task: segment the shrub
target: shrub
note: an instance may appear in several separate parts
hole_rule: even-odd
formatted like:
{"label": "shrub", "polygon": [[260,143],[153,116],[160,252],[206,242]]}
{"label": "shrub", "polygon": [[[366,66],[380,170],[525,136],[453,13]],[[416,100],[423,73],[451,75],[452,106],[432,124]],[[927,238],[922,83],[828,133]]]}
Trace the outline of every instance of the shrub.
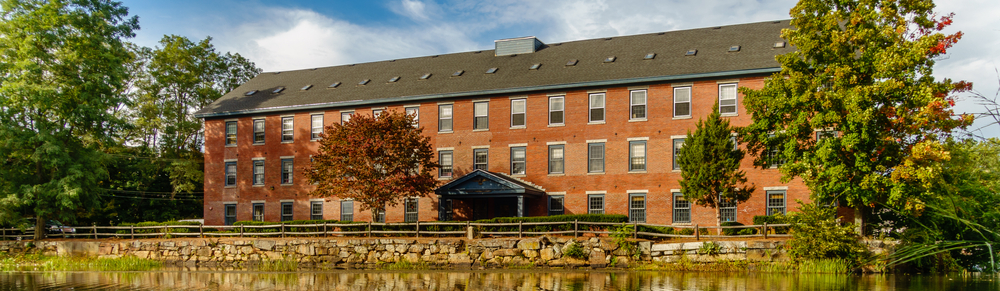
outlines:
{"label": "shrub", "polygon": [[[753,221],[754,225],[773,224],[787,224],[791,222],[786,215],[778,214],[768,216],[754,216]],[[787,234],[789,230],[789,227],[768,227],[768,231],[772,231],[776,234]]]}
{"label": "shrub", "polygon": [[796,213],[790,216],[790,221],[794,222],[793,227],[792,238],[789,242],[789,254],[798,259],[844,259],[859,264],[867,255],[867,249],[861,245],[859,238],[852,225],[840,225],[835,217],[835,208],[818,206],[814,204],[803,204],[800,213]]}
{"label": "shrub", "polygon": [[677,231],[678,234],[683,235],[693,235],[694,233],[694,229],[692,228],[684,228]]}
{"label": "shrub", "polygon": [[712,241],[708,241],[703,243],[697,252],[700,254],[705,255],[718,255],[721,251],[721,245],[716,243]]}
{"label": "shrub", "polygon": [[[723,235],[731,236],[734,235],[741,235],[743,230],[747,230],[743,228],[726,228],[722,231]],[[723,222],[722,221],[721,226],[743,226],[744,224],[737,222]]]}
{"label": "shrub", "polygon": [[582,246],[574,242],[566,245],[562,252],[566,256],[577,259],[587,259],[586,254]]}
{"label": "shrub", "polygon": [[[627,222],[629,218],[625,215],[609,214],[570,214],[568,215],[538,216],[536,217],[500,217],[489,219],[477,220],[472,223],[497,223],[540,222],[566,222],[565,224],[547,225],[539,225],[525,226],[523,230],[526,232],[570,231],[574,229],[573,224],[574,221],[587,222],[600,222],[623,223]],[[517,231],[519,226],[479,226],[478,231],[495,232],[504,232]],[[595,231],[604,227],[592,227]]]}
{"label": "shrub", "polygon": [[[139,227],[162,226],[199,226],[202,224],[198,222],[188,221],[183,222],[177,221],[156,222],[148,221],[147,222],[133,223],[121,223],[117,226],[132,226]],[[166,231],[168,233],[187,233],[196,232],[197,228],[171,228]],[[135,229],[133,233],[140,234],[157,233],[164,232],[162,228],[157,229]],[[116,234],[130,234],[132,230],[117,230]]]}

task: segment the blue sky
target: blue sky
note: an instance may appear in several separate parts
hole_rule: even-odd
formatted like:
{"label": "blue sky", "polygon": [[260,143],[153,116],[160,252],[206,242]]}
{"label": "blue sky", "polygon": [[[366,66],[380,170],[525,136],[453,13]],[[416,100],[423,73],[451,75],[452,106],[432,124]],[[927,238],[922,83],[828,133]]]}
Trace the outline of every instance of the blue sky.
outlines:
{"label": "blue sky", "polygon": [[[485,0],[481,1],[447,0],[287,1],[162,1],[123,1],[132,15],[139,15],[141,28],[133,42],[152,47],[164,34],[176,34],[198,40],[211,36],[216,47],[222,51],[237,52],[249,58],[266,71],[282,71],[485,49],[492,49],[494,40],[533,35],[548,43],[772,20],[787,19],[794,0],[740,1],[703,0],[697,1],[643,0]],[[966,35],[935,68],[935,75],[974,82],[976,92],[993,97],[1000,89],[1000,77],[995,70],[1000,67],[1000,7],[995,0],[938,0],[938,13],[956,12],[952,31],[962,30]],[[959,112],[983,111],[970,100],[959,101]],[[988,136],[1000,136],[1000,127],[994,126],[981,133]]]}

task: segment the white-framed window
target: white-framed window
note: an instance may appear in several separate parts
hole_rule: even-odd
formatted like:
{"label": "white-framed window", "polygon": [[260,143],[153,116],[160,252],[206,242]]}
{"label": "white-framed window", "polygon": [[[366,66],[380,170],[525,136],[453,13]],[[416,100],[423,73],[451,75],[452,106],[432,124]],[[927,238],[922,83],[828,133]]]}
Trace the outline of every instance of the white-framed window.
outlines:
{"label": "white-framed window", "polygon": [[313,220],[322,220],[324,219],[323,210],[323,201],[311,201],[310,204],[310,219]]}
{"label": "white-framed window", "polygon": [[675,87],[674,90],[674,105],[673,107],[674,111],[673,117],[691,117],[691,87]]}
{"label": "white-framed window", "polygon": [[385,109],[374,109],[372,110],[373,114],[373,118],[377,118],[376,119],[381,115],[384,110]]}
{"label": "white-framed window", "polygon": [[604,143],[588,143],[588,173],[599,173],[604,172],[604,162],[605,152]]}
{"label": "white-framed window", "polygon": [[554,195],[549,197],[549,215],[561,215],[565,213],[564,206],[564,199],[565,199],[564,195]]}
{"label": "white-framed window", "polygon": [[323,114],[312,114],[311,117],[311,140],[317,140],[320,138],[320,134],[323,132],[323,128],[324,118]]}
{"label": "white-framed window", "polygon": [[629,222],[635,222],[644,223],[646,220],[646,193],[636,193],[634,194],[629,194]]}
{"label": "white-framed window", "polygon": [[419,127],[419,107],[413,106],[415,107],[406,107],[405,110],[405,114],[413,117],[413,126],[415,127]]}
{"label": "white-framed window", "polygon": [[549,98],[549,125],[560,124],[564,124],[565,98],[564,96],[554,96]]}
{"label": "white-framed window", "polygon": [[265,119],[253,119],[253,144],[265,144]]}
{"label": "white-framed window", "polygon": [[453,200],[451,199],[446,199],[440,203],[444,203],[444,216],[439,219],[441,221],[449,221],[453,220]]}
{"label": "white-framed window", "polygon": [[720,217],[721,222],[737,222],[737,201],[734,199],[723,199],[720,195],[718,206]]}
{"label": "white-framed window", "polygon": [[377,210],[375,220],[374,222],[379,223],[384,223],[386,222],[385,217],[386,219],[385,211],[385,207],[383,206]]}
{"label": "white-framed window", "polygon": [[453,104],[443,104],[439,106],[439,124],[439,132],[449,132],[453,131]]}
{"label": "white-framed window", "polygon": [[237,164],[234,160],[233,162],[225,162],[225,181],[224,186],[235,186],[237,179]]}
{"label": "white-framed window", "polygon": [[264,160],[253,160],[253,185],[261,186],[265,184],[264,176],[265,162]]}
{"label": "white-framed window", "polygon": [[678,162],[678,154],[680,150],[683,146],[685,139],[686,138],[675,138],[677,139],[673,139],[673,148],[672,169],[675,170],[681,170],[681,166]]}
{"label": "white-framed window", "polygon": [[676,192],[673,195],[673,223],[691,223],[691,211],[690,202],[685,199],[682,193]]}
{"label": "white-framed window", "polygon": [[480,149],[473,149],[474,159],[473,170],[479,169],[484,171],[488,171],[488,153],[489,149],[484,148]]}
{"label": "white-framed window", "polygon": [[341,208],[341,216],[340,220],[343,221],[353,221],[354,207],[354,201],[352,200],[342,200],[340,204]]}
{"label": "white-framed window", "polygon": [[293,159],[281,159],[281,184],[288,185],[293,184]]}
{"label": "white-framed window", "polygon": [[293,219],[293,202],[281,202],[281,221],[292,221]]}
{"label": "white-framed window", "polygon": [[489,102],[473,102],[474,110],[474,123],[473,130],[487,130],[489,127]]}
{"label": "white-framed window", "polygon": [[719,84],[719,110],[720,114],[737,114],[737,84],[734,83],[730,84]]}
{"label": "white-framed window", "polygon": [[548,150],[548,174],[560,174],[564,173],[564,168],[565,162],[564,155],[565,145],[549,145]]}
{"label": "white-framed window", "polygon": [[512,99],[511,102],[511,127],[522,127],[526,126],[526,99]]}
{"label": "white-framed window", "polygon": [[629,171],[646,171],[646,141],[629,141]]}
{"label": "white-framed window", "polygon": [[645,120],[647,117],[647,90],[635,90],[630,92],[630,120]]}
{"label": "white-framed window", "polygon": [[439,163],[441,166],[439,169],[439,177],[452,177],[453,173],[453,151],[448,150],[446,151],[439,151]]}
{"label": "white-framed window", "polygon": [[770,190],[766,191],[767,203],[767,215],[784,214],[786,213],[786,192],[783,190]]}
{"label": "white-framed window", "polygon": [[589,95],[589,122],[601,122],[605,121],[605,93],[594,93]]}
{"label": "white-framed window", "polygon": [[228,204],[224,204],[224,224],[227,225],[233,225],[237,220],[237,204],[233,203],[226,203]]}
{"label": "white-framed window", "polygon": [[255,221],[264,221],[264,203],[253,203],[252,206],[252,220]]}
{"label": "white-framed window", "polygon": [[419,202],[418,198],[406,198],[404,202],[404,222],[415,222],[419,220]]}
{"label": "white-framed window", "polygon": [[588,196],[588,214],[604,214],[605,207],[604,194],[592,194]]}
{"label": "white-framed window", "polygon": [[777,168],[783,165],[786,161],[782,154],[781,149],[782,144],[778,143],[773,134],[769,136],[771,139],[769,142],[771,143],[768,148],[766,155],[766,159],[768,164],[771,168]]}
{"label": "white-framed window", "polygon": [[526,147],[511,147],[510,149],[511,175],[524,175],[526,172]]}
{"label": "white-framed window", "polygon": [[294,140],[294,124],[293,117],[281,117],[282,125],[282,137],[281,142],[290,142]]}
{"label": "white-framed window", "polygon": [[226,129],[226,134],[225,145],[229,146],[230,145],[237,145],[237,121],[225,121]]}
{"label": "white-framed window", "polygon": [[354,113],[355,112],[341,112],[341,124],[345,124],[350,121],[351,118]]}
{"label": "white-framed window", "polygon": [[833,138],[837,137],[838,133],[837,131],[833,130],[820,130],[815,132],[817,142],[821,141],[828,138]]}

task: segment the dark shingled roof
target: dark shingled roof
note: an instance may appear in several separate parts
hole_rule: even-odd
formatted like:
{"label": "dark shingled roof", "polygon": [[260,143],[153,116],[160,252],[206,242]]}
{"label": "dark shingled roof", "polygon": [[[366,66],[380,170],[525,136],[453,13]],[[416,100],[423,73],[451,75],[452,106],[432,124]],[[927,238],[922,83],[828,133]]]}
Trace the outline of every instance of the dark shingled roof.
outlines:
{"label": "dark shingled roof", "polygon": [[[780,37],[781,29],[790,28],[788,20],[747,24],[547,44],[536,52],[510,56],[494,56],[494,50],[487,50],[311,69],[260,74],[197,113],[200,118],[232,115],[364,105],[492,94],[521,94],[534,91],[555,90],[593,86],[606,86],[710,77],[718,77],[777,72],[780,67],[774,56],[794,50],[789,46],[774,48],[774,43],[784,41]],[[696,56],[685,56],[686,51],[697,49]],[[742,46],[738,52],[727,52],[734,45]],[[528,70],[536,62],[542,64],[538,70]],[[580,60],[575,66],[565,66],[572,59]],[[657,54],[651,61],[643,58],[649,53]],[[489,68],[499,68],[493,75],[485,73]],[[460,70],[466,71],[461,76],[453,77],[453,73]],[[433,74],[426,81],[419,78],[428,73]],[[288,88],[278,93],[271,92],[278,87]],[[604,62],[607,57],[617,57],[613,62]],[[358,85],[365,79],[371,79],[366,85]],[[338,88],[327,87],[340,81]],[[314,85],[306,91],[300,89],[308,85]],[[256,94],[246,95],[251,90],[257,90]],[[398,76],[398,81],[388,82]]]}

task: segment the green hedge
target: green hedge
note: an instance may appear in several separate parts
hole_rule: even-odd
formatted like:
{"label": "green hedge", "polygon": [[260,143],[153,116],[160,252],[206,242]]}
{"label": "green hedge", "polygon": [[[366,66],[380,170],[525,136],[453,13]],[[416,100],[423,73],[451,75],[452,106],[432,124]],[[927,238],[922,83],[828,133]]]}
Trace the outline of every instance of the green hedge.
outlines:
{"label": "green hedge", "polygon": [[[162,226],[199,226],[202,224],[198,222],[188,221],[183,222],[177,221],[156,222],[148,221],[147,222],[131,223],[121,223],[117,226],[132,226],[139,227]],[[195,227],[196,228],[173,228],[167,229],[167,233],[188,233],[195,232],[199,229]],[[139,234],[152,233],[158,233],[163,231],[163,229],[134,229],[135,233]],[[130,234],[132,230],[117,230],[116,234]]]}
{"label": "green hedge", "polygon": [[[564,224],[546,225],[537,225],[525,226],[523,231],[528,232],[570,231],[574,229],[573,221],[588,222],[623,223],[627,222],[629,218],[625,215],[611,214],[571,214],[567,215],[540,216],[532,217],[500,217],[473,221],[473,223],[514,223],[523,222],[527,223],[540,222],[565,222]],[[494,232],[509,232],[518,230],[518,226],[478,226],[477,231]],[[601,226],[593,226],[588,229],[579,229],[582,230],[602,230],[607,227]]]}
{"label": "green hedge", "polygon": [[[787,216],[779,214],[769,216],[754,216],[753,221],[754,225],[761,225],[765,223],[770,224],[788,224],[789,220]],[[789,227],[768,227],[769,230],[773,230],[775,234],[787,234],[789,231]]]}

